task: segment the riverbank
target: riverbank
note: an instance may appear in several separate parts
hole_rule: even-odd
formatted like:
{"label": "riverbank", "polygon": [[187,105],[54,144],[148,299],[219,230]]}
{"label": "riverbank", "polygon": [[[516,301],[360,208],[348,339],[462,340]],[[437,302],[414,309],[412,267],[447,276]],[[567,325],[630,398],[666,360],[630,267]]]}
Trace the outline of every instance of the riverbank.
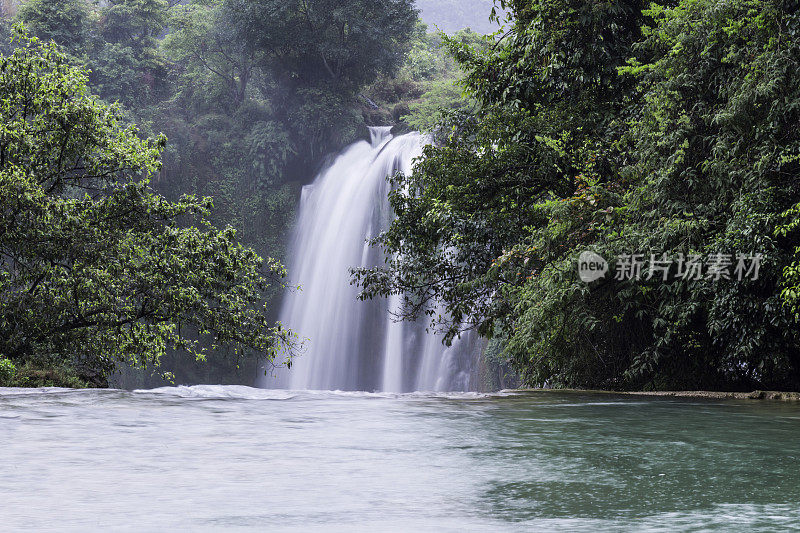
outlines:
{"label": "riverbank", "polygon": [[617,391],[582,389],[540,389],[515,389],[514,392],[541,392],[564,393],[599,394],[634,396],[663,397],[718,399],[755,400],[790,401],[800,401],[800,392],[769,391],[735,392],[711,391]]}
{"label": "riverbank", "polygon": [[8,359],[0,356],[0,387],[13,388],[39,388],[50,387],[80,389],[91,388],[108,388],[108,380],[103,376],[97,375],[92,378],[85,376],[80,376],[75,369],[65,364],[44,364],[31,361],[27,361],[18,366]]}

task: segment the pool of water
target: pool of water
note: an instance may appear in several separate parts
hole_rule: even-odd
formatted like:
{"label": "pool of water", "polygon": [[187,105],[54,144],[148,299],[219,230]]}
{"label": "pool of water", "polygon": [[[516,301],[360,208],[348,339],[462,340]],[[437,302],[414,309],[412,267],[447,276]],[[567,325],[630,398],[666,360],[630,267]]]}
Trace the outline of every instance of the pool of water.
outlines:
{"label": "pool of water", "polygon": [[685,531],[736,530],[783,531],[800,528],[800,404],[629,397],[547,392],[483,394],[387,394],[272,391],[231,386],[196,386],[145,391],[34,389],[0,389],[0,531],[445,531],[620,530]]}

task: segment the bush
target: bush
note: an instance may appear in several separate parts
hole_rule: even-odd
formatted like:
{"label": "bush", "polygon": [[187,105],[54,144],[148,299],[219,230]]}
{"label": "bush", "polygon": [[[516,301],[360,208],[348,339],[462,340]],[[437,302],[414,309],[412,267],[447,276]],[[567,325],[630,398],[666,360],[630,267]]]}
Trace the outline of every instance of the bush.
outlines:
{"label": "bush", "polygon": [[16,375],[16,368],[12,361],[4,357],[0,356],[0,386],[9,386],[14,379]]}

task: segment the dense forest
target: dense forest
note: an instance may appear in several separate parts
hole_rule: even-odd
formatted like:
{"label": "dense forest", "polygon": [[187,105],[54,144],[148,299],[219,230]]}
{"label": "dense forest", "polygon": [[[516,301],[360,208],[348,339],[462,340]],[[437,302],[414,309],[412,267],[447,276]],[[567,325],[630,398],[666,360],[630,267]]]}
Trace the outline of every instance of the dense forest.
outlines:
{"label": "dense forest", "polygon": [[[356,272],[368,297],[395,291],[405,296],[407,316],[430,313],[430,300],[443,299],[450,314],[430,317],[452,337],[471,327],[492,338],[488,353],[519,371],[525,384],[618,389],[800,388],[798,212],[800,158],[799,5],[792,1],[518,1],[502,2],[511,11],[513,23],[496,45],[481,51],[447,39],[446,44],[467,73],[465,84],[479,108],[448,113],[436,129],[438,139],[411,176],[398,176],[391,202],[399,218],[377,242],[393,258],[386,268]],[[578,258],[587,250],[608,261],[609,274],[588,284],[579,277]]]}
{"label": "dense forest", "polygon": [[[97,4],[80,0],[28,0],[1,22],[6,136],[0,167],[8,182],[3,185],[2,289],[0,357],[19,384],[105,384],[109,376],[129,386],[164,383],[161,376],[181,382],[251,382],[264,355],[292,343],[290,334],[273,325],[280,294],[285,290],[282,265],[300,187],[309,181],[328,155],[367,135],[366,125],[396,124],[402,130],[432,122],[431,109],[463,107],[456,63],[446,52],[441,36],[421,22],[411,0],[331,2],[122,0]],[[97,227],[96,220],[110,210],[106,199],[134,187],[140,188],[139,213],[117,221],[115,227]],[[189,227],[200,228],[192,239],[218,239],[194,250],[169,248],[162,241],[130,243],[126,232],[141,230],[141,239],[190,238]],[[82,162],[108,144],[120,142],[118,155],[102,163],[109,168],[91,174]],[[33,205],[12,207],[21,193],[15,184],[20,172],[32,180]],[[16,105],[33,99],[38,104],[25,112],[40,122],[40,129],[23,129]],[[111,114],[116,118],[83,145],[77,144],[95,122]],[[53,216],[81,224],[74,236],[52,226]],[[85,193],[93,214],[64,212]],[[21,228],[17,212],[41,208],[42,216]],[[71,106],[53,110],[47,102],[51,93],[64,94]],[[466,45],[479,44],[481,36],[467,30],[453,35]],[[167,261],[177,269],[147,285]],[[48,149],[22,158],[20,150],[46,144]],[[92,238],[106,245],[102,250],[85,250]],[[205,273],[197,261],[218,256]],[[153,236],[154,224],[164,224],[167,235]],[[33,249],[37,238],[48,242],[50,249]],[[18,77],[33,68],[31,86]],[[206,316],[221,307],[235,315]],[[52,122],[60,128],[57,139],[45,126]],[[107,267],[109,262],[119,262],[119,272]],[[197,268],[198,279],[186,276]],[[128,365],[145,371],[124,371]]]}
{"label": "dense forest", "polygon": [[[800,389],[800,180],[800,64],[800,17],[798,1],[644,0],[501,0],[474,4],[486,13],[478,33],[463,28],[474,15],[469,3],[401,0],[192,0],[114,0],[98,4],[77,0],[27,0],[0,25],[0,116],[0,384],[106,385],[115,371],[131,365],[140,371],[124,373],[125,385],[147,384],[154,369],[180,382],[250,382],[261,359],[290,354],[294,336],[275,323],[277,301],[285,288],[283,262],[299,192],[331,154],[365,135],[368,124],[429,132],[433,139],[412,174],[394,176],[390,201],[398,218],[374,243],[388,258],[384,268],[353,271],[365,299],[393,294],[402,296],[404,319],[426,318],[450,340],[472,328],[488,339],[484,364],[518,375],[524,385],[621,389]],[[581,276],[579,258],[588,250],[608,262],[606,276],[586,282]],[[417,8],[440,21],[441,34],[422,22]]]}

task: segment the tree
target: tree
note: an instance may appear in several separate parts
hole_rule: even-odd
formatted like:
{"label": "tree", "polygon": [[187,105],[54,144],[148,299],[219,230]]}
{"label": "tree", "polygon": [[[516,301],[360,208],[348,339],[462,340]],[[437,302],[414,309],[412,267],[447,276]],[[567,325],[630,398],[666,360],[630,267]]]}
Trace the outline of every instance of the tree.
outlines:
{"label": "tree", "polygon": [[224,3],[191,3],[173,8],[170,23],[173,30],[165,39],[165,47],[173,61],[184,68],[188,75],[196,79],[203,75],[207,78],[206,85],[213,87],[221,86],[224,107],[233,112],[242,104],[247,96],[248,85],[258,64],[264,60],[264,52],[252,40],[242,39],[241,30],[236,25],[242,22],[234,19]]}
{"label": "tree", "polygon": [[16,17],[32,34],[45,41],[54,41],[71,55],[74,63],[87,66],[90,71],[90,82],[93,90],[107,101],[120,101],[130,110],[140,110],[166,95],[167,65],[159,51],[159,38],[166,28],[168,5],[165,0],[112,0],[100,6],[93,6],[84,0],[32,0],[22,5]]}
{"label": "tree", "polygon": [[218,106],[233,115],[249,98],[268,102],[274,119],[289,135],[295,157],[293,162],[303,173],[311,171],[322,156],[352,140],[361,122],[354,112],[357,92],[381,74],[393,75],[403,62],[416,21],[412,0],[351,0],[347,2],[295,0],[225,0],[218,2],[195,2],[175,9],[171,25],[175,30],[164,41],[169,55],[185,72],[187,76],[200,82],[186,85],[186,92],[200,92],[198,100],[208,107]]}
{"label": "tree", "polygon": [[196,334],[212,345],[227,345],[239,350],[253,350],[272,358],[289,337],[279,326],[271,324],[262,305],[264,291],[284,274],[281,266],[273,260],[262,261],[254,251],[239,244],[232,229],[217,230],[206,223],[213,203],[207,198],[184,196],[174,203],[152,192],[148,180],[160,170],[159,157],[167,139],[140,139],[136,128],[126,123],[118,106],[104,104],[88,92],[86,71],[69,65],[68,59],[55,44],[28,37],[19,29],[14,53],[0,58],[0,249],[0,353],[14,361],[64,361],[100,385],[120,361],[135,365],[155,365],[168,348],[182,348],[200,359],[207,353]]}
{"label": "tree", "polygon": [[159,39],[166,30],[168,14],[167,0],[114,0],[99,9],[95,35],[88,50],[91,87],[108,101],[120,101],[130,110],[138,112],[168,96],[169,86],[167,81],[168,65],[159,48]]}
{"label": "tree", "polygon": [[223,10],[243,41],[255,43],[268,54],[270,69],[282,79],[293,79],[306,86],[332,85],[340,90],[356,90],[371,81],[380,73],[393,73],[401,64],[417,19],[417,13],[411,0],[352,0],[345,2],[334,0],[224,0]]}
{"label": "tree", "polygon": [[[466,87],[481,106],[477,112],[450,115],[441,126],[437,145],[429,147],[411,176],[398,176],[391,200],[399,218],[378,241],[389,257],[386,268],[355,272],[367,298],[392,292],[404,294],[408,317],[433,310],[432,302],[441,302],[448,313],[430,317],[454,336],[465,326],[502,339],[506,355],[529,385],[622,388],[797,388],[800,384],[800,355],[797,328],[797,216],[800,140],[796,126],[800,88],[796,77],[800,20],[796,1],[751,1],[691,0],[645,4],[635,1],[526,0],[500,3],[511,8],[513,25],[495,48],[483,53],[450,41],[453,53],[467,72]],[[612,279],[586,284],[577,277],[576,259],[587,248],[609,259],[612,273],[623,254],[709,257],[715,254],[764,254],[759,279],[679,278],[674,264],[670,278]]]}
{"label": "tree", "polygon": [[426,148],[424,157],[411,176],[398,176],[390,200],[398,218],[378,241],[390,258],[387,268],[356,271],[356,279],[364,285],[366,298],[393,292],[404,294],[407,319],[433,310],[435,301],[446,305],[448,316],[434,318],[451,339],[463,329],[471,326],[490,336],[497,326],[506,328],[505,319],[514,319],[515,291],[529,275],[567,248],[562,242],[554,255],[534,263],[520,261],[514,252],[534,247],[531,231],[550,228],[553,212],[585,185],[586,178],[612,180],[614,175],[605,159],[615,157],[614,137],[598,140],[593,134],[606,130],[618,137],[617,111],[631,84],[618,77],[616,68],[626,63],[630,45],[639,38],[638,2],[521,2],[513,4],[514,24],[505,37],[492,47],[476,47],[454,35],[445,42],[466,73],[465,88],[479,103],[478,111],[449,114],[438,128],[437,143]]}
{"label": "tree", "polygon": [[111,43],[123,43],[129,46],[140,56],[148,55],[158,45],[157,40],[165,30],[169,6],[167,0],[112,0],[100,11],[101,23],[100,32],[105,41]]}
{"label": "tree", "polygon": [[82,55],[89,36],[90,16],[88,5],[84,0],[29,0],[21,5],[16,15],[17,20],[25,24],[29,30],[43,40],[52,40],[76,56]]}

